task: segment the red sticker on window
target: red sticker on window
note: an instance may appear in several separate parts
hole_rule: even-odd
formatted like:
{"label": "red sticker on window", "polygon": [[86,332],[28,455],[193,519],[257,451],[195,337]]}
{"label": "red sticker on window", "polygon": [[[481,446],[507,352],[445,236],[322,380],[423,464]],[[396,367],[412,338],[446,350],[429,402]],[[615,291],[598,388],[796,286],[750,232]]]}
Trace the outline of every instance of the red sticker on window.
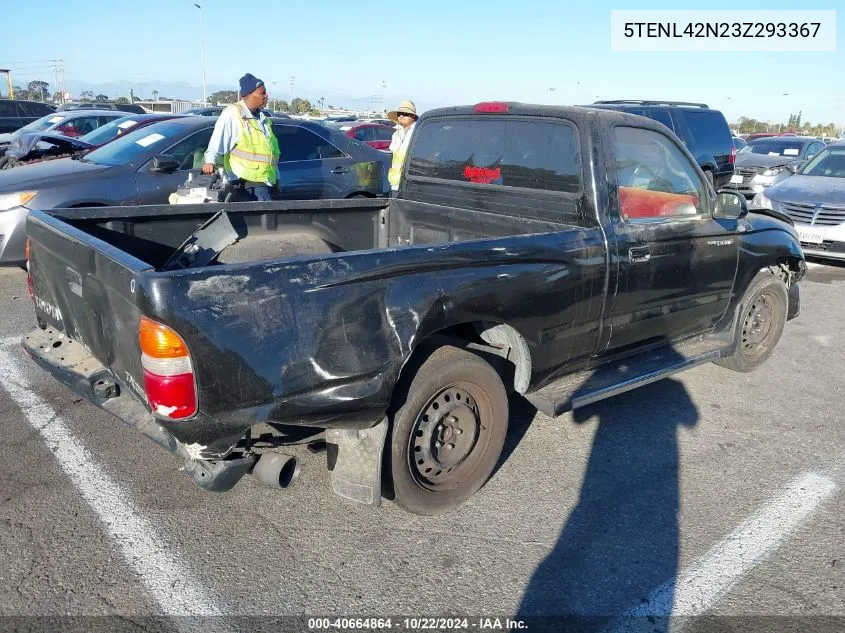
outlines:
{"label": "red sticker on window", "polygon": [[467,165],[464,170],[464,176],[470,181],[475,183],[490,184],[492,181],[501,179],[501,168],[499,167],[494,169],[482,167],[476,167]]}

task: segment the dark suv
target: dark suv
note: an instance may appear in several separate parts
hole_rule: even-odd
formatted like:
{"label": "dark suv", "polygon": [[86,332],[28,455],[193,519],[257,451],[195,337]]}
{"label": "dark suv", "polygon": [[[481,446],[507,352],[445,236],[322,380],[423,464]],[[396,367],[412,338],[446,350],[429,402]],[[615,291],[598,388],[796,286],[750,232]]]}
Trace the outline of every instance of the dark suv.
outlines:
{"label": "dark suv", "polygon": [[662,123],[676,134],[695,158],[707,177],[717,189],[729,182],[733,174],[736,155],[729,126],[724,116],[720,111],[709,108],[706,104],[668,101],[612,100],[614,101],[598,101],[587,107],[607,108],[647,117]]}
{"label": "dark suv", "polygon": [[24,126],[42,117],[55,111],[53,107],[47,104],[35,101],[21,100],[0,99],[0,134],[14,132]]}

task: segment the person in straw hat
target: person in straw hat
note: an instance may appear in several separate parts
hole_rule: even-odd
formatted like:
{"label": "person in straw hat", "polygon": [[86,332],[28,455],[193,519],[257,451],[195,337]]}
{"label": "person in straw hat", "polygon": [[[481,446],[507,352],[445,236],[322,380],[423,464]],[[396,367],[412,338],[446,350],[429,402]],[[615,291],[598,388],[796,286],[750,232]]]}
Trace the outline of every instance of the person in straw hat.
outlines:
{"label": "person in straw hat", "polygon": [[392,164],[387,176],[393,192],[398,190],[403,165],[412,133],[418,118],[415,105],[411,100],[405,100],[394,110],[388,113],[388,118],[397,124],[396,130],[393,135],[389,149],[392,154]]}

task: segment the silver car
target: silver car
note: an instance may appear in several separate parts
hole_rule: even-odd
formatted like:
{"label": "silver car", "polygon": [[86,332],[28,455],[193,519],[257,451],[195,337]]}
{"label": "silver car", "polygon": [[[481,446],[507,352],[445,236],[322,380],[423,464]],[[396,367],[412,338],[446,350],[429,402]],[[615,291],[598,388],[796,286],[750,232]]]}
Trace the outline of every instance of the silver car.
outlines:
{"label": "silver car", "polygon": [[790,217],[793,221],[805,254],[845,261],[845,140],[828,145],[795,175],[755,196],[750,206],[766,208],[783,213]]}
{"label": "silver car", "polygon": [[754,139],[744,148],[737,153],[733,175],[729,183],[723,186],[744,195],[747,199],[751,199],[757,194],[762,192],[768,187],[778,183],[789,177],[826,146],[823,142],[813,137],[767,137]]}

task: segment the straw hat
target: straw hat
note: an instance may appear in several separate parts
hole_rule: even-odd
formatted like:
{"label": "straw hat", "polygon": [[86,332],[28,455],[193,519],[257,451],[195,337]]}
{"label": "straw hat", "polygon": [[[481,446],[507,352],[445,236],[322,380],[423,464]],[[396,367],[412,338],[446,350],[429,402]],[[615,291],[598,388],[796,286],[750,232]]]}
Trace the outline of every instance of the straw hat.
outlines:
{"label": "straw hat", "polygon": [[387,114],[387,118],[396,123],[398,123],[398,114],[401,113],[412,114],[416,119],[418,117],[415,105],[411,100],[404,100],[395,110],[391,111]]}

